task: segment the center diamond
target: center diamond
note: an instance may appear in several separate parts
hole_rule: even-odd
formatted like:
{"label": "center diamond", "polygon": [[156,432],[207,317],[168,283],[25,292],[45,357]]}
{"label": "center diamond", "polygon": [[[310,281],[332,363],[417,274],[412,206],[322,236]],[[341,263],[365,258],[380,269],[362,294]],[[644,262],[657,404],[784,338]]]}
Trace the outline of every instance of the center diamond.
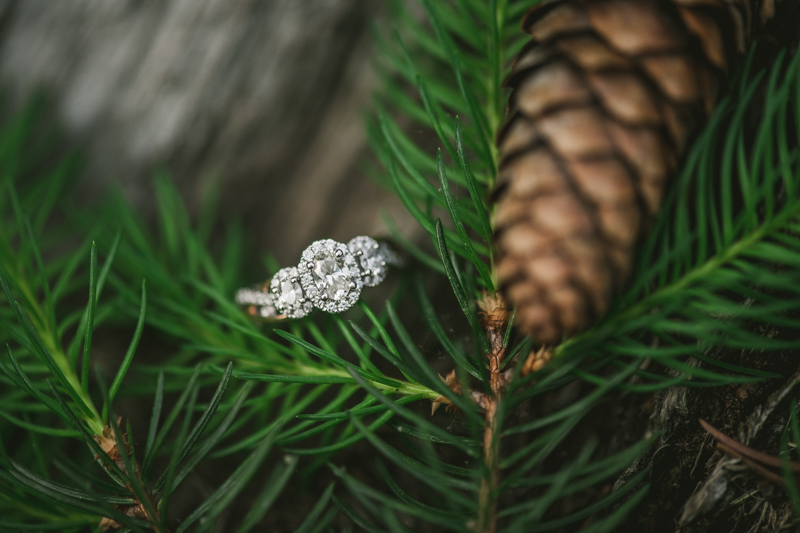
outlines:
{"label": "center diamond", "polygon": [[303,252],[301,262],[297,269],[301,272],[300,282],[306,294],[313,302],[316,307],[331,312],[340,312],[350,307],[358,298],[362,287],[361,272],[355,258],[345,245],[329,239],[315,242]]}
{"label": "center diamond", "polygon": [[341,257],[337,257],[328,250],[324,250],[317,253],[314,257],[314,261],[315,265],[313,269],[314,282],[321,292],[327,293],[329,298],[337,301],[342,299],[350,290],[350,286],[352,276],[351,269],[345,262],[344,253]]}

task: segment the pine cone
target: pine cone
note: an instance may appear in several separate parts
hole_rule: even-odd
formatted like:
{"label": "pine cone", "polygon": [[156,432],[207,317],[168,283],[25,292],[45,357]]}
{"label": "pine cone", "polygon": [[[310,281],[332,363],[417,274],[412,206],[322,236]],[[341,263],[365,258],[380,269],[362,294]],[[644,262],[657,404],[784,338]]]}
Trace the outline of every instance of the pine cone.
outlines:
{"label": "pine cone", "polygon": [[497,143],[502,161],[493,200],[497,205],[494,221],[498,280],[507,299],[517,306],[516,322],[519,329],[545,344],[580,331],[608,309],[611,296],[622,287],[631,273],[634,248],[659,211],[668,178],[673,174],[693,132],[708,119],[722,83],[748,38],[756,0],[555,0],[529,11],[522,26],[533,37],[516,59],[506,82],[513,90],[509,100],[508,119],[498,134]]}

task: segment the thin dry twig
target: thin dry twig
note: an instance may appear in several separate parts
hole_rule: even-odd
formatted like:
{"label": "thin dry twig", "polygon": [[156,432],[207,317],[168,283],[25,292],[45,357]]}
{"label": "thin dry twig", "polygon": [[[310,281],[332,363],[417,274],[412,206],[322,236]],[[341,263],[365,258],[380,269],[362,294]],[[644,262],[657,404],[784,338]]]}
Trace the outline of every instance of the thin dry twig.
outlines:
{"label": "thin dry twig", "polygon": [[[737,453],[742,458],[746,458],[756,462],[776,468],[782,468],[783,463],[781,458],[777,457],[758,451],[743,444],[729,437],[701,418],[699,421],[702,427],[722,444],[727,449]],[[789,465],[793,473],[800,473],[800,463],[790,461]]]}
{"label": "thin dry twig", "polygon": [[773,483],[784,486],[786,482],[782,476],[766,468],[760,464],[742,455],[738,452],[722,443],[718,443],[717,448],[728,456],[739,459],[752,470],[764,478]]}

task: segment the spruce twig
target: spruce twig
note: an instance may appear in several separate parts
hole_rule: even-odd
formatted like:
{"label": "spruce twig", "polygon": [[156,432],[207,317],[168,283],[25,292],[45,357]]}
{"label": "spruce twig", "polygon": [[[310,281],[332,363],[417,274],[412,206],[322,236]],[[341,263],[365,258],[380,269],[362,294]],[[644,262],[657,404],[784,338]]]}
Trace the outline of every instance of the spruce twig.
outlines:
{"label": "spruce twig", "polygon": [[[129,493],[134,502],[133,504],[117,504],[116,509],[124,515],[147,521],[156,533],[169,533],[169,529],[161,527],[161,515],[150,493],[145,490],[136,490],[136,486],[141,489],[143,485],[141,468],[135,458],[131,456],[132,452],[127,433],[122,435],[119,425],[122,417],[119,417],[113,426],[107,425],[104,429],[102,435],[93,435],[93,439],[117,466],[123,472],[129,477],[124,487]],[[109,529],[121,529],[124,525],[111,518],[103,517],[98,525],[105,531]],[[120,450],[120,440],[124,446]],[[135,480],[131,478],[135,475]]]}
{"label": "spruce twig", "polygon": [[481,325],[491,348],[487,355],[491,390],[493,395],[484,397],[482,403],[485,421],[483,447],[485,469],[479,492],[479,512],[478,517],[479,531],[486,533],[496,532],[497,514],[497,493],[499,485],[499,439],[497,419],[498,404],[502,401],[506,386],[506,377],[501,369],[506,354],[505,337],[511,312],[499,293],[490,294],[484,293],[483,298],[477,302],[481,312]]}

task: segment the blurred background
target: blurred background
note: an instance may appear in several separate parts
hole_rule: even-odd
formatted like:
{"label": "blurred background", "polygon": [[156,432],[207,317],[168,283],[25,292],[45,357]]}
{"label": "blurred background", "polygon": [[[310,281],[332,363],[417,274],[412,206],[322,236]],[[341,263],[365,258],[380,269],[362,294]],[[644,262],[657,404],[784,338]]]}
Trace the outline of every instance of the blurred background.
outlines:
{"label": "blurred background", "polygon": [[142,213],[154,215],[152,177],[157,170],[170,174],[194,213],[204,194],[217,195],[222,219],[241,217],[256,249],[251,258],[271,250],[282,264],[291,264],[312,240],[325,237],[346,240],[358,234],[384,234],[379,212],[383,207],[407,230],[411,227],[398,200],[366,177],[363,164],[368,156],[362,122],[378,79],[371,68],[373,49],[370,27],[381,22],[382,2],[359,0],[0,0],[0,88],[14,109],[25,103],[35,90],[43,90],[68,144],[82,153],[86,162],[80,186],[87,203],[118,187]]}

